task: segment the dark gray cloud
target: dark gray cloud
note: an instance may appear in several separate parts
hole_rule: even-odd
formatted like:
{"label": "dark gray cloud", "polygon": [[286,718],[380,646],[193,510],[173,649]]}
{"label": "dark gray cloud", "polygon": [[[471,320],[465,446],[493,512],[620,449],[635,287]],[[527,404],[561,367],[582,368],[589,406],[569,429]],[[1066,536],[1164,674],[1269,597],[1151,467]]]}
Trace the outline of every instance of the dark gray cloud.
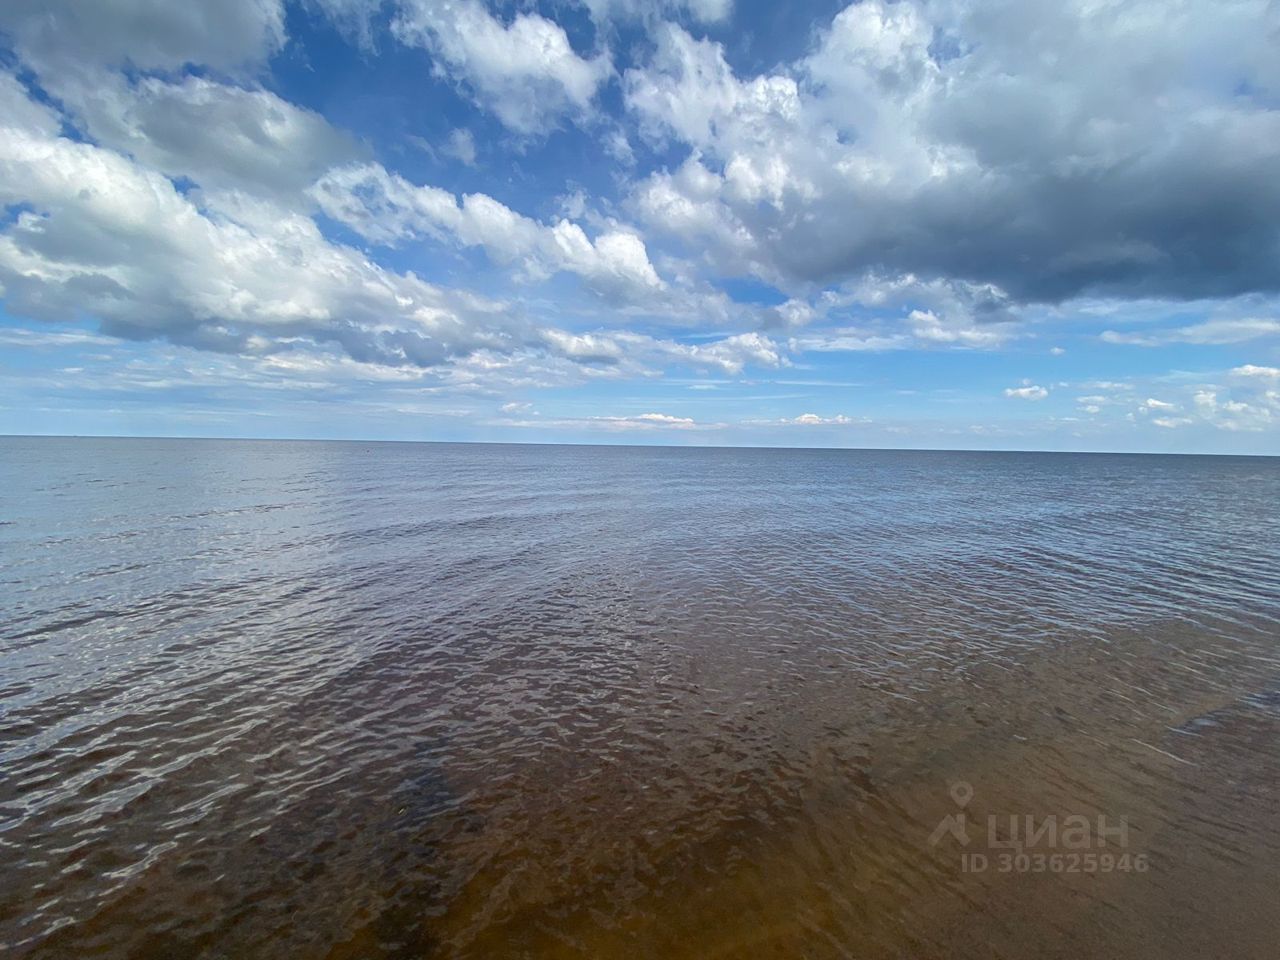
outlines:
{"label": "dark gray cloud", "polygon": [[225,0],[177,3],[166,0],[8,0],[0,6],[0,30],[11,37],[29,63],[62,69],[131,65],[138,68],[172,70],[192,62],[226,70],[260,62],[285,43],[284,3],[280,0]]}
{"label": "dark gray cloud", "polygon": [[654,61],[624,78],[628,105],[652,139],[681,141],[696,151],[685,170],[658,173],[636,189],[636,203],[655,229],[668,229],[697,249],[710,243],[718,268],[750,271],[792,288],[831,283],[873,272],[995,283],[1018,301],[1058,301],[1084,294],[1129,297],[1201,298],[1280,290],[1280,40],[1276,5],[1249,0],[1208,3],[1134,1],[1106,4],[1017,2],[886,4],[870,0],[843,10],[807,58],[770,76],[736,77],[717,46],[670,27],[661,35]]}

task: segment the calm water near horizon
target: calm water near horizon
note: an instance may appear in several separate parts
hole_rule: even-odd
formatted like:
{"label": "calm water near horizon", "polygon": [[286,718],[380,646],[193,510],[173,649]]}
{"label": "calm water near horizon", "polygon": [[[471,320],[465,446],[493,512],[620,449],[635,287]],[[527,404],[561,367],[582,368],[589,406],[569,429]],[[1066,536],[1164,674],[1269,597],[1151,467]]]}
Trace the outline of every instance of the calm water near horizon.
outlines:
{"label": "calm water near horizon", "polygon": [[1280,937],[1280,459],[1061,454],[92,439],[0,438],[0,953],[21,958],[591,958],[1274,957]]}

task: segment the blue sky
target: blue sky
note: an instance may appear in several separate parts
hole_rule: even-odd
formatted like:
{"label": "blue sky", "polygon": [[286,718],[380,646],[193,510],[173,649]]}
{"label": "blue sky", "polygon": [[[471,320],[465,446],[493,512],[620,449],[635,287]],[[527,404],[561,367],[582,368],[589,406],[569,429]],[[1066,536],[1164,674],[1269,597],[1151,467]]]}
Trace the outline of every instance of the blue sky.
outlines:
{"label": "blue sky", "polygon": [[13,0],[0,14],[0,433],[31,433],[1280,453],[1280,19],[1264,0],[1065,2],[1010,0],[788,5],[724,0],[597,0],[489,4],[476,0],[223,0],[216,2]]}

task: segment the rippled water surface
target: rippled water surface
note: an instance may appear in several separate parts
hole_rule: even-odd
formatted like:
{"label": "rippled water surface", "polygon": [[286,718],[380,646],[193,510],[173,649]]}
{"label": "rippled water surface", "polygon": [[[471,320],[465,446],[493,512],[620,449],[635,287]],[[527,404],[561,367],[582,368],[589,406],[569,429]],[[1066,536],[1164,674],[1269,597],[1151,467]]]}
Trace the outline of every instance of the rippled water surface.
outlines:
{"label": "rippled water surface", "polygon": [[1280,938],[1280,461],[1247,458],[0,438],[0,951],[16,956],[181,958],[578,957],[1274,957]]}

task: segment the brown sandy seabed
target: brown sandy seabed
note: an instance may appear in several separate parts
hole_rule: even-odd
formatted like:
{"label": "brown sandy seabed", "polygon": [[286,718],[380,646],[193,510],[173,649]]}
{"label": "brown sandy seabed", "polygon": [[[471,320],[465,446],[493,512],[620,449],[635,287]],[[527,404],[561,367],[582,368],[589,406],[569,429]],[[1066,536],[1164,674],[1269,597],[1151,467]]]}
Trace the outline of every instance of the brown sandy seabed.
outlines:
{"label": "brown sandy seabed", "polygon": [[[343,831],[320,839],[304,872],[283,851],[314,840],[311,824],[328,806],[317,794],[218,864],[160,860],[126,884],[106,909],[43,940],[33,956],[194,956],[385,957],[868,957],[1275,957],[1280,939],[1280,805],[1276,765],[1280,663],[1265,626],[1240,643],[1208,642],[1205,629],[1170,622],[1139,631],[1043,647],[1037,656],[957,668],[900,664],[893,680],[836,680],[812,692],[799,676],[790,691],[783,660],[765,698],[750,697],[747,673],[718,677],[722,716],[657,717],[634,734],[645,750],[619,746],[615,764],[585,763],[573,740],[498,763],[441,771],[453,802],[422,822],[409,803],[358,812]],[[1129,854],[1146,854],[1147,872],[964,873],[955,841],[928,844],[934,825],[957,809],[948,788],[961,780],[972,785],[970,850],[987,851],[986,815],[1127,817]],[[654,675],[651,688],[672,683],[671,710],[690,700],[677,686],[698,681],[698,663],[680,681]],[[720,731],[706,742],[668,735],[682,722]],[[238,871],[254,873],[258,889],[287,894],[247,901]],[[381,833],[381,847],[344,857],[344,843]],[[195,930],[182,917],[216,917]],[[592,737],[589,706],[578,736]],[[771,733],[755,744],[751,732],[762,723]]]}

